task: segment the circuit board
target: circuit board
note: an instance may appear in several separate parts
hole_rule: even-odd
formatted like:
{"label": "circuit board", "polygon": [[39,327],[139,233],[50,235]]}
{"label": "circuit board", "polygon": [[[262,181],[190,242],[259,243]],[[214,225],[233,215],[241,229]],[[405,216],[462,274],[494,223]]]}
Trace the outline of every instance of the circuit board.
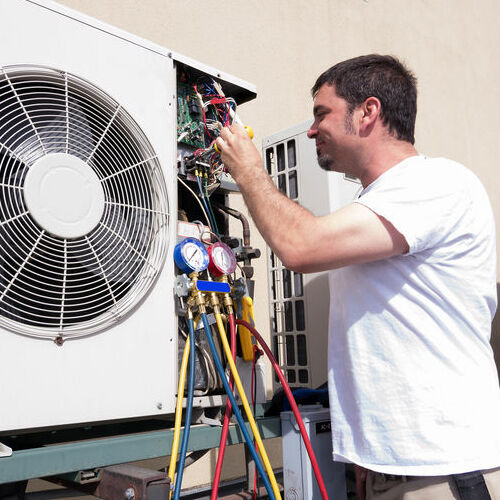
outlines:
{"label": "circuit board", "polygon": [[177,130],[178,142],[192,147],[197,149],[206,147],[202,109],[192,85],[178,81],[177,86]]}

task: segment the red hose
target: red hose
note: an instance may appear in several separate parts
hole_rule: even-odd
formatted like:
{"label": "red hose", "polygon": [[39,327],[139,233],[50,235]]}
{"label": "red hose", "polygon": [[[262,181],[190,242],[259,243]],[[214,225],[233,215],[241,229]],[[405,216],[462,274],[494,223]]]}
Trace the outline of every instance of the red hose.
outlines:
{"label": "red hose", "polygon": [[[216,466],[211,496],[211,500],[217,500],[219,485],[227,440],[229,428],[229,423],[232,412],[232,407],[229,398],[227,401],[223,425],[219,447],[219,451]],[[231,345],[231,354],[234,361],[236,358],[236,327],[234,314],[229,314],[230,333]],[[233,387],[233,375],[230,376],[229,384],[232,391]]]}
{"label": "red hose", "polygon": [[265,352],[274,368],[278,377],[279,378],[291,407],[300,430],[318,484],[321,494],[323,500],[328,500],[328,496],[324,482],[313,450],[306,430],[293,395],[287,382],[278,364],[271,351],[256,329],[247,322],[243,320],[237,319],[236,323],[243,326],[249,330],[259,343],[262,348]]}

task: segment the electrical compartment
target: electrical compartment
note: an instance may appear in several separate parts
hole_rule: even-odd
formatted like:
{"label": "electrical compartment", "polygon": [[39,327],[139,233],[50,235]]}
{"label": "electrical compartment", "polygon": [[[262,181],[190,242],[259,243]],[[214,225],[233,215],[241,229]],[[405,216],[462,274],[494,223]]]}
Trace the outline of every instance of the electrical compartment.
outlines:
{"label": "electrical compartment", "polygon": [[[196,238],[206,246],[210,254],[209,279],[217,279],[223,275],[227,276],[235,303],[241,314],[248,310],[249,292],[252,288],[251,261],[261,253],[250,246],[249,237],[243,239],[229,233],[228,217],[235,217],[241,220],[243,216],[228,206],[228,193],[238,191],[237,186],[227,172],[213,144],[222,127],[231,125],[236,118],[238,105],[254,96],[251,91],[222,79],[220,73],[214,74],[179,61],[176,65],[177,113],[178,217],[178,240],[181,245],[188,238]],[[200,328],[196,354],[196,396],[223,394],[222,383],[214,369],[204,333]],[[191,246],[191,260],[193,267],[180,256],[177,265],[180,275],[177,280],[180,345],[180,352],[184,346],[187,335],[185,289],[190,272],[197,271],[195,260],[201,258],[200,251]],[[249,338],[242,335],[240,330],[238,353],[250,362],[253,355],[253,345]],[[259,376],[259,395],[263,393],[264,376]],[[197,398],[194,405],[205,405],[204,400]],[[249,388],[251,374],[244,377]],[[238,364],[243,367],[242,373],[246,373],[240,357]],[[216,285],[212,281],[211,290]]]}

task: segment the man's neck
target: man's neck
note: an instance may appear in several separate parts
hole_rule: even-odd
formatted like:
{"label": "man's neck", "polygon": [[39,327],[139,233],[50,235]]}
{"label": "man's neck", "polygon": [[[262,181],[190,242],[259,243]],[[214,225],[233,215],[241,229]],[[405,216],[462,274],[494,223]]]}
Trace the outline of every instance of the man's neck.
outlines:
{"label": "man's neck", "polygon": [[414,156],[418,154],[414,146],[407,142],[394,140],[385,143],[381,143],[378,147],[372,148],[363,156],[361,172],[359,177],[364,188],[365,188],[385,172],[407,158]]}

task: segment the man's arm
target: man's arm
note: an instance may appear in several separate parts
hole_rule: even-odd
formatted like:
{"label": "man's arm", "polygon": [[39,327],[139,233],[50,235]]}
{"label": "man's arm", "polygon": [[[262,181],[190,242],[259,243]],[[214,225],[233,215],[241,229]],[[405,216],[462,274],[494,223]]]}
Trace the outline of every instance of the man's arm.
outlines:
{"label": "man's arm", "polygon": [[254,222],[266,241],[287,268],[300,272],[314,272],[337,268],[348,265],[378,260],[407,252],[408,245],[404,237],[396,230],[392,224],[361,204],[353,203],[327,216],[317,217],[279,192],[263,167],[260,155],[242,127],[234,125],[229,129],[223,129],[217,143],[221,151],[222,160],[239,186]]}

